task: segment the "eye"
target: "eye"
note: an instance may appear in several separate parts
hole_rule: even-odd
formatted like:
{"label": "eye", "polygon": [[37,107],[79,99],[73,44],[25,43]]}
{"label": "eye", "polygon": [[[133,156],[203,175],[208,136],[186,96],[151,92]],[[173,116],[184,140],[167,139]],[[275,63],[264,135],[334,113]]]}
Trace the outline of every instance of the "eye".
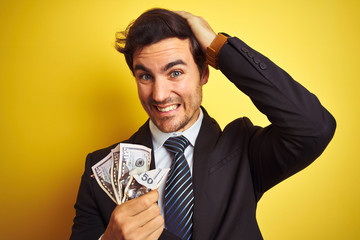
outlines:
{"label": "eye", "polygon": [[152,76],[149,74],[142,74],[138,76],[138,79],[141,81],[147,81],[152,79]]}
{"label": "eye", "polygon": [[178,77],[183,73],[181,71],[173,71],[170,73],[170,77],[176,78],[174,77]]}

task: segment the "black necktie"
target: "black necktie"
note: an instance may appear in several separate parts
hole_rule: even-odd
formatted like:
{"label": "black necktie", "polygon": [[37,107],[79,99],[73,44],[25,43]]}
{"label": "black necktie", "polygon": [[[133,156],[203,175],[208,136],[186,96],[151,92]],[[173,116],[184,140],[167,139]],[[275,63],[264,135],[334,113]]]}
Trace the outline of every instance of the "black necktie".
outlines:
{"label": "black necktie", "polygon": [[194,200],[193,193],[192,179],[190,169],[187,163],[187,161],[184,155],[185,148],[189,145],[189,141],[183,136],[171,137],[164,143],[165,148],[175,156],[166,182],[165,193],[165,222],[167,229],[182,239],[191,239],[192,233],[192,221]]}

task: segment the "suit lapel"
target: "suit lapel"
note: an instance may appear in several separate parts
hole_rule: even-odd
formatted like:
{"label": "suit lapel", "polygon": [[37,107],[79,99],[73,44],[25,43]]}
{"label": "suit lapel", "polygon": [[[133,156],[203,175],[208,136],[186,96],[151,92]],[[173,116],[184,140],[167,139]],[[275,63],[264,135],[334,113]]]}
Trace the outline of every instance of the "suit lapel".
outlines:
{"label": "suit lapel", "polygon": [[207,200],[206,198],[205,189],[206,179],[208,175],[209,159],[211,152],[210,150],[215,148],[215,146],[221,132],[220,128],[216,121],[210,117],[204,108],[202,108],[204,116],[201,128],[195,144],[193,160],[193,175],[194,197],[194,204],[193,227],[193,239],[201,239],[200,233],[206,231],[204,224],[202,224],[204,217],[209,209],[202,207]]}

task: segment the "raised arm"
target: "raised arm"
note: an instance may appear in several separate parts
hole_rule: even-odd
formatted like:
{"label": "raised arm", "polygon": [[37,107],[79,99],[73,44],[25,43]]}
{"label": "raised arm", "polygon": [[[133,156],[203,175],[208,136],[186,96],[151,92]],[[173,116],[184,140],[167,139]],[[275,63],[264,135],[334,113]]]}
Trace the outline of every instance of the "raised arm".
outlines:
{"label": "raised arm", "polygon": [[[236,37],[229,37],[226,44],[222,47],[218,55],[219,68],[228,79],[232,82],[244,93],[249,96],[257,108],[269,118],[271,124],[265,128],[259,128],[250,140],[249,157],[253,180],[258,198],[267,190],[276,184],[307,166],[321,154],[333,136],[336,126],[335,120],[332,116],[321,104],[317,97],[302,86],[283,70],[266,57],[253,49]],[[186,18],[194,34],[202,46],[204,52],[212,42],[216,35],[209,25],[204,19],[185,12],[177,13]],[[233,121],[224,132],[231,129],[231,125],[239,122]]]}

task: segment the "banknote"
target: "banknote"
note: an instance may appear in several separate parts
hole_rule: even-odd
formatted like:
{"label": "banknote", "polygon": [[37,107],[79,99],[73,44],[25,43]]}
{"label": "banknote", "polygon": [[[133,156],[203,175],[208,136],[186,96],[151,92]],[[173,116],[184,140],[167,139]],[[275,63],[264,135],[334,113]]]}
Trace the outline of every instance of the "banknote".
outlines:
{"label": "banknote", "polygon": [[130,176],[130,174],[127,179],[127,184],[124,190],[124,192],[122,202],[123,203],[127,201],[143,195],[151,190],[144,186],[143,186],[137,182],[134,178],[134,176]]}
{"label": "banknote", "polygon": [[145,172],[149,169],[151,160],[151,149],[141,145],[134,144],[120,143],[120,151],[119,174],[119,188],[125,191],[125,189],[128,184],[129,180],[128,176],[139,174]]}
{"label": "banknote", "polygon": [[150,166],[151,158],[151,149],[141,145],[134,144],[120,143],[120,147],[121,171],[120,169],[121,175],[122,175],[126,173],[127,171],[131,175],[139,174],[148,170]]}
{"label": "banknote", "polygon": [[170,170],[170,168],[165,168],[167,169],[155,169],[141,173],[141,174],[130,176],[129,174],[128,176],[125,181],[126,181],[126,186],[124,190],[123,198],[122,199],[122,203],[123,203],[134,198],[141,196],[151,190],[157,189],[165,178]]}
{"label": "banknote", "polygon": [[112,155],[113,159],[111,169],[111,183],[113,187],[115,197],[117,202],[120,203],[122,198],[122,192],[120,188],[118,178],[119,180],[119,168],[120,150],[120,145],[118,144],[115,148],[111,150]]}
{"label": "banknote", "polygon": [[115,203],[119,204],[142,195],[153,189],[158,187],[170,169],[157,169],[149,171],[151,159],[151,149],[141,145],[124,143],[121,143],[114,147],[108,155],[92,167],[93,174],[99,185],[105,192]]}
{"label": "banknote", "polygon": [[141,185],[152,190],[157,189],[165,178],[170,170],[170,168],[165,168],[167,169],[155,169],[142,173],[138,175],[134,175],[135,180]]}
{"label": "banknote", "polygon": [[92,165],[92,170],[94,174],[94,176],[97,181],[99,185],[112,200],[116,203],[117,203],[115,195],[113,185],[112,187],[111,174],[111,170],[113,159],[113,155],[111,151],[106,157],[97,163],[93,166]]}

